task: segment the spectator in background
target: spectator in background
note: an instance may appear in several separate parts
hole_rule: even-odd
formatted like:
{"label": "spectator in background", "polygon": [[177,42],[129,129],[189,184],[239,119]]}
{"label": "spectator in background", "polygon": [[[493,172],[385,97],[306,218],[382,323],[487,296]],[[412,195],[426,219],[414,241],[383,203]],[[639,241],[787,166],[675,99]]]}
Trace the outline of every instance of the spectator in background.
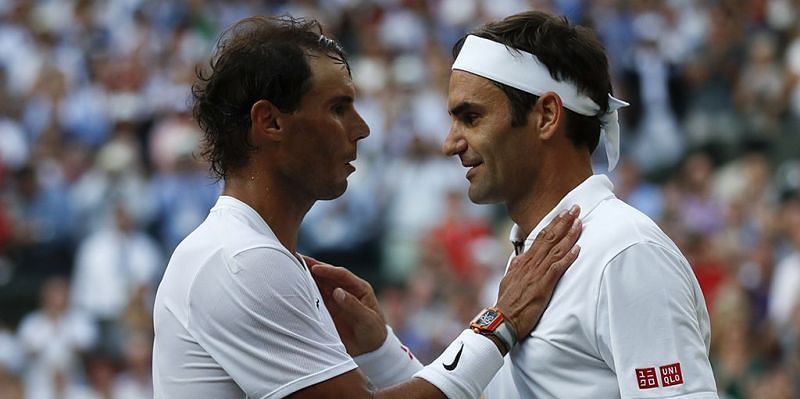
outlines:
{"label": "spectator in background", "polygon": [[[107,85],[110,78],[109,67],[111,60],[106,56],[94,54],[86,62],[85,71],[86,77],[82,79],[76,79],[68,90],[60,109],[62,116],[62,124],[67,136],[73,141],[92,148],[98,148],[108,139],[113,128],[107,96]],[[29,123],[35,123],[34,119]]]}
{"label": "spectator in background", "polygon": [[0,398],[5,398],[22,399],[22,386],[18,377],[23,367],[25,358],[20,348],[17,338],[12,331],[0,321]]}
{"label": "spectator in background", "polygon": [[782,64],[776,55],[778,43],[776,38],[768,32],[760,32],[750,37],[747,46],[747,57],[734,89],[734,101],[737,111],[744,125],[745,135],[772,139],[779,134],[782,127],[780,117],[786,109],[787,101],[788,81]]}
{"label": "spectator in background", "polygon": [[747,392],[747,398],[793,399],[798,398],[795,394],[797,385],[797,381],[792,379],[788,371],[778,367],[774,367],[766,375],[754,384]]}
{"label": "spectator in background", "polygon": [[750,303],[750,309],[753,319],[753,325],[758,329],[764,329],[769,328],[769,324],[767,316],[774,264],[774,255],[771,242],[765,239],[760,242],[749,252],[738,266],[738,279],[743,289],[748,292]]}
{"label": "spectator in background", "polygon": [[61,184],[43,185],[39,177],[39,170],[33,165],[26,165],[14,173],[13,178],[14,188],[4,202],[13,221],[10,255],[13,261],[27,273],[43,276],[68,273],[71,269],[73,217],[71,203],[67,197],[65,188]]}
{"label": "spectator in background", "polygon": [[165,265],[161,251],[153,239],[138,229],[130,213],[123,204],[117,203],[114,207],[114,224],[89,235],[79,246],[76,258],[73,280],[74,287],[72,299],[74,305],[100,323],[101,345],[107,352],[112,353],[125,341],[120,330],[123,313],[136,292],[143,290],[151,295],[155,290],[155,284]]}
{"label": "spectator in background", "polygon": [[180,241],[203,221],[219,195],[222,185],[208,175],[206,165],[193,156],[199,147],[201,133],[188,114],[183,111],[173,116],[165,118],[154,126],[150,139],[149,148],[155,172],[151,179],[151,192],[154,196],[155,214],[155,229],[165,252],[170,254]]}
{"label": "spectator in background", "polygon": [[0,367],[0,397],[7,399],[24,399],[22,386],[17,378],[13,374],[9,374],[6,370]]}
{"label": "spectator in background", "polygon": [[702,291],[705,302],[710,312],[712,312],[719,288],[729,282],[728,280],[732,278],[729,266],[723,262],[718,253],[716,253],[714,243],[711,237],[698,232],[690,232],[684,245],[681,249],[690,263]]}
{"label": "spectator in background", "polygon": [[685,160],[681,169],[680,190],[681,188],[679,211],[680,222],[689,233],[712,235],[720,231],[722,227],[723,217],[722,205],[712,193],[712,176],[714,169],[713,158],[706,152],[698,151],[688,156]]}
{"label": "spectator in background", "polygon": [[624,62],[621,75],[623,83],[630,94],[632,107],[628,120],[634,133],[629,147],[632,156],[640,166],[647,171],[662,169],[673,164],[681,157],[685,143],[678,119],[683,113],[685,91],[681,66],[665,52],[671,28],[664,14],[668,7],[652,1],[638,1],[643,9],[633,17],[632,26],[636,40]]}
{"label": "spectator in background", "polygon": [[19,99],[9,93],[8,88],[7,75],[4,68],[0,65],[0,163],[15,169],[22,167],[27,163],[30,155],[30,149],[31,141],[23,128],[19,122],[19,110],[20,104]]}
{"label": "spectator in background", "polygon": [[793,392],[800,393],[800,305],[795,307],[793,316],[791,329],[788,330],[784,341],[784,348],[786,352],[784,360],[784,364],[788,372],[789,377],[793,383]]}
{"label": "spectator in background", "polygon": [[433,247],[433,251],[440,252],[444,257],[445,264],[453,273],[456,278],[461,281],[473,281],[477,274],[477,263],[472,250],[474,242],[490,235],[490,226],[484,218],[477,218],[465,213],[464,196],[462,192],[455,190],[446,193],[445,212],[443,220],[432,228],[427,239]]}
{"label": "spectator in background", "polygon": [[151,365],[152,339],[148,334],[137,333],[130,336],[127,340],[124,346],[124,371],[114,380],[114,399],[139,399],[152,398],[154,394],[153,389]]}
{"label": "spectator in background", "polygon": [[418,245],[421,237],[445,215],[445,204],[446,193],[458,187],[464,187],[459,165],[441,157],[439,149],[430,142],[419,136],[412,136],[406,156],[398,158],[388,164],[383,177],[392,183],[390,190],[390,200],[386,208],[386,221],[391,227],[383,241],[383,258],[384,276],[391,281],[402,281],[409,278],[419,261]]}
{"label": "spectator in background", "polygon": [[[712,359],[718,388],[722,398],[739,399],[749,398],[748,392],[764,374],[768,366],[767,361],[759,350],[752,327],[748,299],[744,292],[733,284],[726,284],[716,295],[716,304],[712,314],[712,323],[714,327],[712,341],[714,347]],[[767,337],[761,337],[765,342]]]}
{"label": "spectator in background", "polygon": [[81,238],[109,225],[114,224],[115,208],[119,203],[124,205],[129,215],[137,226],[147,226],[154,218],[155,204],[150,184],[142,170],[139,147],[132,134],[118,134],[115,139],[104,144],[97,152],[93,167],[85,173],[71,186],[70,195],[75,207],[76,217],[82,222],[77,236]]}
{"label": "spectator in background", "polygon": [[643,179],[640,169],[636,162],[630,157],[623,157],[616,171],[614,184],[617,197],[639,210],[654,220],[661,220],[663,212],[664,202],[662,190],[660,186]]}
{"label": "spectator in background", "polygon": [[93,352],[87,355],[84,361],[85,375],[85,381],[76,386],[71,386],[69,390],[63,395],[64,399],[118,399],[114,387],[114,378],[118,368],[117,360],[113,356],[101,351],[99,352]]}
{"label": "spectator in background", "polygon": [[774,271],[769,302],[769,317],[775,328],[780,332],[790,328],[794,311],[800,302],[800,251],[800,196],[797,192],[787,193],[783,201],[780,214],[781,227],[788,249],[786,254],[779,259]]}
{"label": "spectator in background", "polygon": [[726,229],[730,235],[726,238],[732,240],[724,248],[728,252],[737,254],[751,250],[760,237],[771,237],[774,224],[772,214],[778,201],[776,185],[771,179],[769,142],[763,139],[744,140],[740,157],[717,169],[712,184],[713,196],[721,201],[724,208]]}
{"label": "spectator in background", "polygon": [[[19,327],[18,339],[27,359],[24,373],[25,393],[27,399],[44,399],[57,398],[76,384],[80,376],[80,356],[91,348],[97,340],[97,330],[90,318],[78,311],[69,309],[69,300],[70,290],[68,281],[64,278],[56,277],[46,280],[41,291],[41,307],[24,318]],[[103,285],[102,281],[97,285]]]}
{"label": "spectator in background", "polygon": [[789,107],[791,114],[796,120],[800,119],[800,29],[795,28],[795,32],[789,44],[787,45],[785,57],[785,65],[787,72],[787,76],[789,87]]}
{"label": "spectator in background", "polygon": [[705,27],[707,31],[703,41],[688,60],[685,71],[689,90],[685,98],[687,114],[684,121],[689,145],[695,146],[711,142],[721,142],[735,145],[741,137],[742,131],[739,118],[735,113],[732,101],[735,83],[738,78],[745,53],[743,24],[747,14],[745,10],[746,2],[720,1],[707,5]]}
{"label": "spectator in background", "polygon": [[[68,84],[62,71],[51,65],[44,65],[38,70],[38,75],[35,85],[31,88],[22,117],[25,129],[30,136],[30,140],[35,140],[48,133],[48,131],[56,130],[62,127],[61,120],[61,111],[68,88]],[[101,139],[97,139],[93,144],[98,144]]]}
{"label": "spectator in background", "polygon": [[[6,202],[7,198],[1,195],[0,196],[0,258],[5,258],[6,252],[9,246],[12,242],[14,231],[13,221],[9,212],[9,208]],[[6,180],[6,167],[0,160],[0,188],[2,188]]]}

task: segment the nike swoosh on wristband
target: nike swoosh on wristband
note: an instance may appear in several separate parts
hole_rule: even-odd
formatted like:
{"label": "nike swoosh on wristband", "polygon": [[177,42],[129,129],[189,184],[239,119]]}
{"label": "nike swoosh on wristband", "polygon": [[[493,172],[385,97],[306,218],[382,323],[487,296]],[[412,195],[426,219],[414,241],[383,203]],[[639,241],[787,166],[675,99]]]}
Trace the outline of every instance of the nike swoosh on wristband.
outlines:
{"label": "nike swoosh on wristband", "polygon": [[443,367],[447,370],[450,371],[454,370],[456,368],[461,356],[464,347],[463,342],[462,342],[459,350],[454,359],[452,363],[448,365],[443,363]]}

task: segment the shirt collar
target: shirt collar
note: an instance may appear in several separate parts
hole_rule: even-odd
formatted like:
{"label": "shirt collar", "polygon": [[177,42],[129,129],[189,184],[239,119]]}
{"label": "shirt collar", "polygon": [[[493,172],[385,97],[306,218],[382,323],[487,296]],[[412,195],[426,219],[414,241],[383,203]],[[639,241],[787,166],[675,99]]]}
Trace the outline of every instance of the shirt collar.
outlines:
{"label": "shirt collar", "polygon": [[522,229],[516,224],[512,227],[509,238],[515,246],[515,251],[519,253],[530,246],[535,238],[541,230],[551,222],[562,210],[567,209],[576,204],[581,208],[581,218],[585,218],[600,202],[609,198],[614,198],[613,189],[613,185],[606,175],[592,175],[565,195],[562,199],[538,224],[530,233],[527,237],[523,237]]}
{"label": "shirt collar", "polygon": [[229,208],[237,210],[247,218],[256,229],[258,231],[269,236],[275,237],[275,236],[271,229],[259,213],[254,210],[254,209],[244,202],[234,197],[225,195],[221,195],[212,209]]}

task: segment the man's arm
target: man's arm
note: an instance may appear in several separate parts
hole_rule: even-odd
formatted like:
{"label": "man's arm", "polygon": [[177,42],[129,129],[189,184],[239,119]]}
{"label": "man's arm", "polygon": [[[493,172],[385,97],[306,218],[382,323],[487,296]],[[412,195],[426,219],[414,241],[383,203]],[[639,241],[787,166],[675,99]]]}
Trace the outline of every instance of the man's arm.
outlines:
{"label": "man's arm", "polygon": [[658,396],[702,398],[717,398],[716,386],[708,356],[710,341],[709,321],[702,295],[690,266],[680,253],[664,245],[650,242],[643,242],[628,247],[606,265],[601,282],[598,300],[597,329],[598,345],[602,358],[616,374],[622,398],[640,397],[645,392]]}
{"label": "man's arm", "polygon": [[[558,280],[577,257],[579,249],[575,244],[581,232],[581,225],[577,217],[580,210],[576,206],[568,213],[563,213],[553,220],[539,235],[529,251],[513,259],[506,275],[502,281],[496,306],[504,315],[518,338],[525,339],[537,323],[548,303]],[[385,322],[371,286],[345,269],[319,263],[309,258],[313,265],[312,270],[341,337],[350,355],[357,355],[373,351],[379,347],[386,338]],[[373,391],[360,371],[354,370],[296,392],[289,397],[298,399],[311,398],[372,398],[389,399],[394,398],[439,399],[447,397],[438,386],[450,386],[449,382],[435,385],[424,378],[414,378],[400,384],[378,391]],[[461,360],[461,373],[476,375],[481,372],[487,384],[498,368],[506,349],[498,340],[466,331],[462,336],[462,349],[469,341],[483,348],[463,351],[467,353],[484,353],[486,358],[469,358],[466,354]],[[458,386],[459,371],[445,367],[444,375],[439,368],[445,366],[438,360],[426,368],[426,378],[454,378]],[[462,353],[460,349],[448,365],[455,366]],[[486,345],[494,347],[487,352]]]}
{"label": "man's arm", "polygon": [[338,399],[342,398],[363,399],[446,399],[448,398],[435,386],[420,378],[413,378],[405,382],[383,390],[377,391],[370,387],[365,377],[356,369],[296,392],[286,398],[297,399]]}

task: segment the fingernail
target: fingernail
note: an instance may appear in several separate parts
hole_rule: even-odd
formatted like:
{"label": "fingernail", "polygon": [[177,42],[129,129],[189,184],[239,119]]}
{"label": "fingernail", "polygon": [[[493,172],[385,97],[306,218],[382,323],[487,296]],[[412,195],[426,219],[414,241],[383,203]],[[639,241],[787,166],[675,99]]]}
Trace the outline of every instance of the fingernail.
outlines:
{"label": "fingernail", "polygon": [[342,302],[345,300],[346,294],[345,296],[345,291],[341,288],[336,288],[333,292],[333,296],[336,301],[338,302]]}
{"label": "fingernail", "polygon": [[570,252],[574,255],[576,255],[578,254],[580,250],[580,246],[578,245],[574,245]]}
{"label": "fingernail", "polygon": [[568,212],[574,216],[578,215],[580,210],[579,206],[577,205],[573,205]]}
{"label": "fingernail", "polygon": [[565,218],[568,215],[569,211],[568,209],[565,209],[561,211],[558,216],[561,218]]}

